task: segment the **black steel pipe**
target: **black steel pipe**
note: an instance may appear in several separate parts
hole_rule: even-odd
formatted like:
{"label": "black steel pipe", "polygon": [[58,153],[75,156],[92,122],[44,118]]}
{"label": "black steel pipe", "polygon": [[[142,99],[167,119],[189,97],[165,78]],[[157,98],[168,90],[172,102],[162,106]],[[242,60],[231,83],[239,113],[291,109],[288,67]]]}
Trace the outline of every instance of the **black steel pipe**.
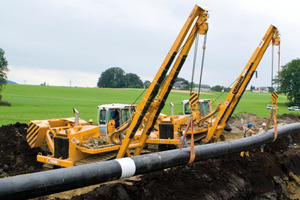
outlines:
{"label": "black steel pipe", "polygon": [[[29,174],[0,179],[0,199],[20,199],[31,198],[59,192],[82,187],[110,181],[115,180],[162,169],[187,164],[189,160],[189,148],[182,149],[178,149],[138,156],[113,160],[66,168]],[[221,143],[217,143],[195,146],[195,162],[228,154],[243,151],[241,150],[250,149],[266,143],[272,142],[274,138],[274,130],[273,129],[264,133],[258,134],[254,136]],[[294,133],[300,132],[300,123],[295,123],[279,127],[278,128],[278,137],[282,137]]]}

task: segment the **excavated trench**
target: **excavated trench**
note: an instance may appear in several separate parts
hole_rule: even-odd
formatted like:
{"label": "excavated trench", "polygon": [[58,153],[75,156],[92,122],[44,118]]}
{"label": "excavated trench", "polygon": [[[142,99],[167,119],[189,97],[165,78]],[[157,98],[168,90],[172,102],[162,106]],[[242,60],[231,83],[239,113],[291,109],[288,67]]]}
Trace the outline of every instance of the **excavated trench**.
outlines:
{"label": "excavated trench", "polygon": [[[176,167],[147,174],[131,179],[123,180],[99,186],[88,192],[84,189],[80,189],[59,194],[37,198],[41,199],[151,199],[262,199],[300,199],[300,132],[277,140],[274,143],[266,145],[265,152],[260,152],[259,148],[251,149],[249,157],[241,157],[238,153],[195,163],[191,165]],[[35,160],[36,154],[44,149],[30,149],[25,140],[27,126],[24,124],[18,124],[4,126],[0,127],[0,178],[19,174],[30,173],[42,170],[42,165]],[[240,118],[250,121],[254,124],[254,128],[258,129],[260,124],[266,120],[250,114],[244,114],[229,122],[233,129],[233,133],[227,133],[228,138],[238,138],[242,136],[242,132],[240,128]],[[291,123],[300,121],[300,116],[284,115],[278,121],[281,123]]]}

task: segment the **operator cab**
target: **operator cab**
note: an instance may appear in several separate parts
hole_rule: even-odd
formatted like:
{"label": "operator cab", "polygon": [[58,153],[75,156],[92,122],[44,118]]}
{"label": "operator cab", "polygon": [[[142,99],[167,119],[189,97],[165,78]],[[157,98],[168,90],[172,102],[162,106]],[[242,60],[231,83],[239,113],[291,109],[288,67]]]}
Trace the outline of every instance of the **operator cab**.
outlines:
{"label": "operator cab", "polygon": [[105,137],[106,139],[107,137],[107,133],[108,133],[107,129],[108,123],[111,119],[115,121],[115,128],[117,128],[122,124],[126,122],[133,114],[135,111],[135,105],[123,104],[104,104],[106,105],[102,105],[98,106],[97,122],[99,127],[100,135]]}
{"label": "operator cab", "polygon": [[[200,115],[203,116],[210,112],[211,112],[212,108],[210,99],[202,99],[204,100],[199,100],[199,104],[198,109],[200,111]],[[190,115],[191,113],[191,111],[189,107],[189,100],[184,100],[182,101],[183,107],[183,115]]]}

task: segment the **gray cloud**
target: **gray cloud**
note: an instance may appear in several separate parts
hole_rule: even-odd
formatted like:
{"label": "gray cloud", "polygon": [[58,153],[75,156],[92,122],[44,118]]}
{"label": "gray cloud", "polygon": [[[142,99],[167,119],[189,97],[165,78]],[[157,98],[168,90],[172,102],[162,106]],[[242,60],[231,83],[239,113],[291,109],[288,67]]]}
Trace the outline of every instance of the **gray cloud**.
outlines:
{"label": "gray cloud", "polygon": [[[21,83],[25,80],[32,84],[40,84],[46,77],[55,85],[68,85],[70,79],[87,79],[89,72],[93,78],[99,77],[101,73],[108,68],[117,66],[123,68],[128,73],[136,73],[143,79],[152,80],[193,7],[196,1],[116,1],[108,1],[80,0],[76,1],[66,0],[62,1],[54,0],[39,1],[35,0],[22,1],[12,0],[1,0],[0,14],[2,25],[0,32],[0,47],[6,51],[6,56],[12,69],[8,75],[9,79]],[[256,0],[247,0],[242,2],[235,0],[226,1],[208,0],[200,3],[210,8],[209,28],[203,82],[212,86],[218,84],[228,86],[236,79],[248,61],[270,24],[276,25],[282,34],[282,65],[298,57],[300,43],[297,38],[300,30],[297,25],[300,15],[294,8],[300,5],[296,0],[283,3],[267,0],[263,2]],[[260,77],[251,81],[250,85],[263,86],[268,85],[270,81],[270,62],[270,53],[267,52],[258,69]],[[29,76],[39,77],[38,70],[54,70],[67,80],[59,81],[50,75],[41,77],[41,81],[34,79]],[[190,80],[193,52],[191,52],[180,76]],[[83,80],[78,85],[85,86],[96,86],[97,80],[91,82]],[[19,69],[28,70],[28,77],[20,78],[17,74]],[[197,66],[199,67],[201,59],[199,53]],[[80,72],[84,72],[84,76],[80,77]],[[201,51],[202,40],[199,41]],[[73,71],[72,76],[68,72]]]}

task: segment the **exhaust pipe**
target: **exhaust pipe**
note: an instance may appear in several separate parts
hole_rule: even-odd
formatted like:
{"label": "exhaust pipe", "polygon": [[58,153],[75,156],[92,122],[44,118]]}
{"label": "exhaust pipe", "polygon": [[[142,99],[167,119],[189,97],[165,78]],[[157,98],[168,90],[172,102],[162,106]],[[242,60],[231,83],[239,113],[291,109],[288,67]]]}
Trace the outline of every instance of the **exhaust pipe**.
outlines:
{"label": "exhaust pipe", "polygon": [[75,115],[75,127],[78,127],[79,125],[79,113],[76,108],[73,108],[73,111]]}
{"label": "exhaust pipe", "polygon": [[[107,161],[78,166],[23,175],[0,179],[0,199],[17,199],[32,198],[87,186],[106,182],[129,177],[176,166],[185,165],[189,162],[190,156],[190,148],[185,148],[181,149],[178,149],[154,153],[141,156],[130,157]],[[195,162],[233,153],[239,152],[243,150],[254,148],[263,144],[272,142],[274,138],[274,130],[272,129],[265,132],[246,138],[238,139],[221,143],[214,143],[196,146],[195,149]],[[295,123],[279,127],[278,128],[278,137],[282,137],[291,134],[300,132],[300,123]]]}
{"label": "exhaust pipe", "polygon": [[171,101],[170,103],[171,107],[171,116],[174,116],[174,105]]}

